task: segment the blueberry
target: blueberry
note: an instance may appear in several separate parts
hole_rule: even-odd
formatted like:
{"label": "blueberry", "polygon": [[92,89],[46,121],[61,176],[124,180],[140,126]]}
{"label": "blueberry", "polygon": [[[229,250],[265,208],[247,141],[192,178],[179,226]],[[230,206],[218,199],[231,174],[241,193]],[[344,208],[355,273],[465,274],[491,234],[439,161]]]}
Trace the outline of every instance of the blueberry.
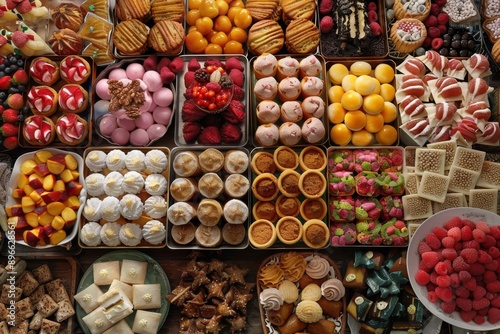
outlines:
{"label": "blueberry", "polygon": [[450,27],[448,30],[448,34],[450,35],[454,35],[456,31],[455,30],[455,29]]}
{"label": "blueberry", "polygon": [[4,101],[2,104],[2,106],[6,109],[10,108],[9,107],[9,103],[8,105],[7,101]]}
{"label": "blueberry", "polygon": [[21,108],[21,112],[24,114],[26,114],[30,113],[31,110],[30,110],[29,106],[26,105]]}
{"label": "blueberry", "polygon": [[3,91],[1,92],[0,93],[0,100],[4,101],[4,99],[5,101],[7,97],[7,93]]}
{"label": "blueberry", "polygon": [[24,121],[24,117],[25,119],[24,115],[20,114],[18,116],[18,121],[20,121],[20,122]]}
{"label": "blueberry", "polygon": [[447,57],[449,53],[449,49],[447,48],[441,48],[439,52],[439,54],[446,57],[446,55]]}
{"label": "blueberry", "polygon": [[9,67],[11,65],[9,61],[7,60],[8,59],[4,60],[3,66],[4,64],[5,68]]}
{"label": "blueberry", "polygon": [[468,53],[468,51],[466,50],[460,50],[459,55],[461,57],[467,57]]}
{"label": "blueberry", "polygon": [[16,59],[15,55],[10,56],[8,57],[8,61],[11,63],[16,63],[17,61],[17,57]]}
{"label": "blueberry", "polygon": [[461,40],[461,35],[459,34],[454,34],[453,36],[453,40]]}
{"label": "blueberry", "polygon": [[468,46],[468,41],[466,40],[462,40],[461,43],[461,47],[462,49],[466,49]]}
{"label": "blueberry", "polygon": [[0,71],[3,71],[5,68],[6,67],[5,64],[1,63],[3,64],[0,64]]}
{"label": "blueberry", "polygon": [[10,67],[6,67],[8,68],[5,68],[4,72],[6,75],[10,75],[13,74],[13,73]]}
{"label": "blueberry", "polygon": [[19,93],[23,93],[25,91],[26,87],[24,85],[20,84],[18,86],[17,84],[17,89]]}
{"label": "blueberry", "polygon": [[4,77],[6,75],[4,71],[0,71],[0,78]]}
{"label": "blueberry", "polygon": [[19,69],[19,66],[15,64],[12,64],[10,67],[10,68],[13,74],[14,73]]}
{"label": "blueberry", "polygon": [[17,93],[19,92],[17,88],[13,87],[11,87],[8,89],[8,93],[11,94]]}
{"label": "blueberry", "polygon": [[475,48],[475,42],[474,40],[470,40],[469,39],[468,44],[467,46],[469,50],[474,50]]}
{"label": "blueberry", "polygon": [[24,60],[22,59],[18,59],[16,64],[20,67],[23,67],[24,65]]}
{"label": "blueberry", "polygon": [[443,46],[446,47],[450,47],[451,43],[452,42],[448,39],[443,39]]}
{"label": "blueberry", "polygon": [[461,43],[460,40],[453,40],[451,44],[451,46],[455,49],[459,49],[461,47]]}

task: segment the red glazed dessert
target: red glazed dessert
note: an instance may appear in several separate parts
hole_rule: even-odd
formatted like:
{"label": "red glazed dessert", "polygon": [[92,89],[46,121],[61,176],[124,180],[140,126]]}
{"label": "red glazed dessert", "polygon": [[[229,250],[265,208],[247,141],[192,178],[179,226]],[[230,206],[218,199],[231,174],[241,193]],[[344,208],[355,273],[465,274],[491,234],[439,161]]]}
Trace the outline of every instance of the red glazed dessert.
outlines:
{"label": "red glazed dessert", "polygon": [[31,63],[29,71],[30,75],[37,84],[50,86],[54,84],[59,78],[59,68],[57,64],[51,60],[45,57],[39,57],[34,59]]}
{"label": "red glazed dessert", "polygon": [[56,132],[55,127],[52,121],[47,117],[39,115],[35,115],[29,117],[25,119],[24,123],[23,134],[24,139],[31,145],[42,146],[50,144],[54,140]]}
{"label": "red glazed dessert", "polygon": [[60,66],[60,75],[62,79],[71,84],[81,84],[85,82],[89,77],[91,73],[90,65],[86,60],[81,57],[77,56],[68,56],[61,61]]}
{"label": "red glazed dessert", "polygon": [[67,84],[60,89],[59,94],[59,106],[61,111],[71,113],[77,113],[81,112],[85,110],[88,104],[88,92],[79,85],[75,84]]}
{"label": "red glazed dessert", "polygon": [[194,101],[197,107],[209,113],[218,113],[224,110],[228,106],[231,101],[233,93],[233,82],[231,78],[222,67],[218,67],[211,65],[198,69],[195,73],[195,79],[192,87]]}
{"label": "red glazed dessert", "polygon": [[31,88],[28,94],[28,104],[33,114],[38,115],[46,116],[50,116],[56,112],[57,110],[58,93],[55,90],[48,86],[36,86]]}
{"label": "red glazed dessert", "polygon": [[75,114],[69,113],[62,116],[57,120],[56,125],[56,131],[58,139],[63,143],[69,145],[76,145],[80,143],[87,137],[88,131],[88,123],[83,119]]}

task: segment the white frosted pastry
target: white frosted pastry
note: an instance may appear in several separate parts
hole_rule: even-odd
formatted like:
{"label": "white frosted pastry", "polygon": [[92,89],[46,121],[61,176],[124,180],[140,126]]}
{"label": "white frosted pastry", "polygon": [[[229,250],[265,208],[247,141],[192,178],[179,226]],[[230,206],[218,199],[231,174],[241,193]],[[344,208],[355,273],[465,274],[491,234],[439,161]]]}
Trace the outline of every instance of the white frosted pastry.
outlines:
{"label": "white frosted pastry", "polygon": [[125,320],[121,320],[103,333],[104,334],[114,334],[118,333],[123,334],[135,334]]}
{"label": "white frosted pastry", "polygon": [[199,179],[198,183],[198,187],[201,194],[202,195],[207,198],[217,198],[222,192],[224,188],[224,184],[222,180],[218,174],[214,173],[206,173]]}
{"label": "white frosted pastry", "polygon": [[139,244],[141,242],[142,238],[142,231],[141,227],[137,224],[131,223],[127,223],[121,227],[119,234],[120,241],[127,246],[135,246]]}
{"label": "white frosted pastry", "polygon": [[101,207],[101,215],[103,219],[109,222],[113,222],[120,218],[120,213],[119,202],[120,202],[117,197],[112,196],[108,196],[102,200]]}
{"label": "white frosted pastry", "polygon": [[126,295],[129,300],[132,300],[133,298],[132,289],[132,285],[122,282],[118,279],[114,279],[109,287],[109,290],[116,289],[120,290]]}
{"label": "white frosted pastry", "polygon": [[105,308],[104,313],[107,319],[111,321],[113,324],[118,322],[133,313],[133,304],[124,293],[123,291],[114,289],[110,289],[101,296],[98,300],[101,306]]}
{"label": "white frosted pastry", "polygon": [[133,287],[133,299],[134,309],[138,310],[145,309],[156,309],[161,307],[161,301],[162,297],[160,284],[134,284]]}
{"label": "white frosted pastry", "polygon": [[89,196],[100,196],[104,194],[104,190],[103,186],[105,178],[104,174],[98,173],[92,173],[85,178],[85,188]]}
{"label": "white frosted pastry", "polygon": [[188,201],[192,199],[198,190],[197,183],[194,178],[190,178],[178,177],[173,180],[170,184],[170,194],[174,199],[176,201]]}
{"label": "white frosted pastry", "polygon": [[153,173],[161,173],[165,170],[166,170],[168,163],[166,154],[159,150],[155,149],[151,150],[146,153],[145,161],[145,165],[146,169]]}
{"label": "white frosted pastry", "polygon": [[145,169],[145,155],[142,151],[138,150],[130,150],[126,155],[125,164],[126,168],[130,171],[141,171]]}
{"label": "white frosted pastry", "polygon": [[153,245],[157,245],[164,241],[166,237],[166,232],[165,225],[161,222],[157,220],[152,220],[148,222],[143,226],[143,236],[144,240]]}
{"label": "white frosted pastry", "polygon": [[120,201],[120,214],[126,219],[132,220],[137,219],[142,215],[143,209],[143,204],[141,200],[137,195],[131,194],[125,194]]}
{"label": "white frosted pastry", "polygon": [[230,174],[226,179],[224,183],[225,193],[231,198],[240,198],[246,195],[250,187],[250,183],[248,179],[244,175],[240,174]]}
{"label": "white frosted pastry", "polygon": [[118,149],[115,149],[107,153],[106,160],[106,166],[112,171],[117,171],[121,170],[125,168],[125,164],[126,154],[122,151]]}
{"label": "white frosted pastry", "polygon": [[223,214],[225,219],[228,223],[235,224],[243,224],[247,220],[249,212],[248,207],[243,201],[237,199],[233,199],[225,203],[223,210]]}
{"label": "white frosted pastry", "polygon": [[138,310],[136,313],[132,329],[134,333],[141,334],[154,334],[158,333],[160,323],[161,315],[160,313],[141,310]]}
{"label": "white frosted pastry", "polygon": [[152,196],[147,199],[146,200],[144,204],[144,213],[148,216],[155,219],[158,219],[166,216],[167,212],[167,203],[164,197],[160,196]]}
{"label": "white frosted pastry", "polygon": [[99,223],[93,222],[89,222],[85,224],[84,224],[80,231],[80,238],[81,242],[88,246],[96,246],[100,244],[101,242],[100,234],[101,226]]}
{"label": "white frosted pastry", "polygon": [[82,319],[92,334],[100,334],[104,332],[104,331],[112,326],[112,323],[106,317],[104,313],[104,307],[98,307],[90,313],[83,317]]}
{"label": "white frosted pastry", "polygon": [[101,240],[105,245],[110,246],[112,247],[117,246],[120,244],[119,232],[121,227],[122,226],[115,222],[111,222],[104,224],[100,231],[100,234]]}
{"label": "white frosted pastry", "polygon": [[113,196],[117,197],[122,195],[124,192],[122,185],[123,181],[124,178],[122,174],[116,171],[113,171],[106,175],[103,186],[104,190],[105,193],[109,196]]}
{"label": "white frosted pastry", "polygon": [[107,154],[102,151],[98,150],[93,150],[87,154],[85,161],[86,166],[93,172],[101,172],[106,166],[106,158]]}
{"label": "white frosted pastry", "polygon": [[83,212],[83,216],[90,222],[94,222],[99,221],[102,217],[102,208],[101,210],[102,201],[98,198],[93,197],[87,200],[84,207]]}
{"label": "white frosted pastry", "polygon": [[196,215],[196,209],[191,205],[185,202],[176,202],[168,208],[167,213],[167,217],[170,222],[174,225],[182,225],[186,224],[193,219]]}
{"label": "white frosted pastry", "polygon": [[125,193],[132,194],[136,194],[140,192],[144,187],[144,179],[142,175],[136,171],[128,171],[123,177],[122,188]]}
{"label": "white frosted pastry", "polygon": [[103,294],[102,290],[94,283],[93,283],[75,295],[74,298],[80,306],[87,314],[91,312],[99,306],[98,302],[98,298]]}
{"label": "white frosted pastry", "polygon": [[224,165],[224,170],[227,172],[232,174],[235,173],[241,174],[247,170],[249,162],[248,156],[246,152],[238,150],[230,150],[225,154]]}
{"label": "white frosted pastry", "polygon": [[104,285],[110,285],[114,279],[119,279],[120,273],[120,261],[107,261],[105,262],[98,262],[93,264],[93,280],[95,284],[99,286]]}
{"label": "white frosted pastry", "polygon": [[151,174],[146,177],[145,184],[145,189],[148,194],[155,196],[160,196],[165,194],[168,188],[168,183],[166,179],[163,175],[159,174]]}
{"label": "white frosted pastry", "polygon": [[120,281],[125,283],[132,284],[144,284],[148,266],[147,262],[124,259],[122,261],[120,277]]}
{"label": "white frosted pastry", "polygon": [[176,175],[182,177],[189,177],[193,176],[198,175],[201,170],[201,168],[198,160],[198,156],[194,153],[190,151],[183,152],[179,152],[175,157],[173,161],[172,167]]}

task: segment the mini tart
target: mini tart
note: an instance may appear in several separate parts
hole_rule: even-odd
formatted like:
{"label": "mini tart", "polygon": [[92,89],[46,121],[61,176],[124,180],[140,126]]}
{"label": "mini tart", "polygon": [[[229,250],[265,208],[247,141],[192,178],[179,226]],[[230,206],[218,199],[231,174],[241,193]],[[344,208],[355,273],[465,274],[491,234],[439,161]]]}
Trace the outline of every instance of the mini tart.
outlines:
{"label": "mini tart", "polygon": [[277,195],[279,191],[277,178],[272,174],[268,173],[264,173],[257,176],[254,180],[252,184],[252,191],[257,200],[264,201],[269,201],[274,199]]}
{"label": "mini tart", "polygon": [[251,165],[252,169],[255,174],[259,175],[263,173],[269,173],[273,174],[276,170],[276,163],[275,165],[273,154],[272,154],[268,152],[258,152],[253,155],[251,162]]}
{"label": "mini tart", "polygon": [[302,240],[308,247],[316,249],[324,247],[329,241],[330,235],[328,227],[323,221],[317,219],[313,219],[306,222],[303,226],[303,231]]}
{"label": "mini tart", "polygon": [[306,220],[317,219],[322,220],[326,216],[328,209],[325,201],[321,197],[316,199],[307,199],[301,203],[300,210],[300,215]]}
{"label": "mini tart", "polygon": [[88,93],[82,86],[75,84],[65,84],[59,91],[59,95],[58,100],[59,104],[59,108],[62,112],[71,113],[79,113],[83,111],[87,108],[88,104]]}
{"label": "mini tart", "polygon": [[297,19],[292,21],[287,27],[285,33],[286,47],[289,53],[309,54],[314,53],[318,47],[320,38],[320,33],[319,29],[313,22],[308,19]]}
{"label": "mini tart", "polygon": [[302,237],[303,231],[303,227],[301,222],[295,217],[285,216],[278,221],[276,225],[276,231],[278,239],[282,242],[287,245],[291,245],[297,243]]}
{"label": "mini tart", "polygon": [[42,146],[47,145],[53,142],[55,138],[56,134],[55,127],[51,119],[47,117],[39,115],[35,115],[29,117],[25,119],[23,129],[23,136],[26,141],[30,144],[36,146]]}
{"label": "mini tart", "polygon": [[69,145],[78,145],[87,138],[88,132],[88,125],[87,121],[75,114],[69,113],[59,117],[56,123],[56,133],[59,140],[63,143]]}
{"label": "mini tart", "polygon": [[252,213],[255,220],[263,219],[268,220],[272,222],[274,222],[278,219],[278,215],[277,215],[275,203],[271,201],[257,201],[259,202],[255,203],[252,209]]}
{"label": "mini tart", "polygon": [[247,45],[250,52],[254,54],[259,55],[266,53],[275,54],[281,50],[285,42],[285,38],[283,30],[279,23],[273,20],[262,20],[252,25],[248,32]]}
{"label": "mini tart", "polygon": [[288,197],[296,197],[300,195],[299,180],[300,182],[300,174],[294,170],[290,169],[287,169],[280,174],[278,180],[278,188],[282,194]]}
{"label": "mini tart", "polygon": [[42,85],[51,86],[59,80],[59,66],[53,61],[48,58],[44,57],[38,57],[33,59],[30,65],[29,72],[31,78],[38,84]]}
{"label": "mini tart", "polygon": [[27,96],[28,104],[33,114],[38,115],[46,116],[50,116],[54,114],[57,110],[58,100],[58,93],[52,88],[48,86],[36,86],[31,88]]}
{"label": "mini tart", "polygon": [[248,232],[249,240],[252,245],[256,248],[260,249],[264,249],[270,247],[276,241],[277,235],[276,229],[272,222],[264,219],[260,219],[253,222],[250,226]]}
{"label": "mini tart", "polygon": [[307,198],[315,199],[321,197],[325,193],[327,184],[325,177],[320,171],[316,170],[308,170],[300,175],[299,184],[299,188],[303,195]]}
{"label": "mini tart", "polygon": [[[404,3],[400,0],[396,0],[394,3],[394,10],[395,18],[399,20],[405,18],[409,18],[416,19],[422,22],[426,20],[429,15],[431,9],[431,5],[430,0],[426,0],[424,4],[418,5],[414,12],[408,10],[404,8]],[[415,0],[411,2],[416,2]]]}
{"label": "mini tart", "polygon": [[83,57],[71,55],[64,58],[60,63],[60,75],[63,80],[70,84],[81,84],[85,82],[90,77],[91,73],[91,69],[89,64]]}
{"label": "mini tart", "polygon": [[289,197],[282,195],[280,195],[276,201],[276,211],[279,217],[283,217],[288,216],[295,217],[299,214],[300,210],[301,203],[297,197]]}
{"label": "mini tart", "polygon": [[[390,36],[394,44],[395,50],[404,53],[409,53],[413,51],[422,45],[424,41],[427,36],[427,31],[425,25],[420,21],[416,19],[409,18],[405,18],[395,22],[392,27],[390,31]],[[410,32],[415,28],[420,31],[420,34]]]}
{"label": "mini tart", "polygon": [[273,155],[274,161],[276,165],[278,171],[283,171],[286,169],[296,169],[299,165],[299,157],[297,153],[292,149],[286,146],[281,146],[276,148]]}
{"label": "mini tart", "polygon": [[326,167],[327,163],[327,158],[325,152],[320,148],[316,146],[308,146],[303,148],[299,155],[299,164],[302,171],[305,171],[311,169],[322,171]]}

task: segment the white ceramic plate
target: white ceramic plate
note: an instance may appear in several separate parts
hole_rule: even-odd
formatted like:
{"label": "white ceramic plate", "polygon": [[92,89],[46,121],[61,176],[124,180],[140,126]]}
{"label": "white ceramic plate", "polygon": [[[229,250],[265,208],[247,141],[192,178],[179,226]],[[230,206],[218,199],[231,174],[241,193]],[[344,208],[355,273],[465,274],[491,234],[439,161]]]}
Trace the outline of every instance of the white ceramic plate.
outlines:
{"label": "white ceramic plate", "polygon": [[486,322],[480,326],[472,321],[470,322],[464,322],[457,311],[450,314],[445,314],[437,303],[433,303],[428,300],[427,294],[427,290],[425,286],[421,286],[416,282],[415,277],[419,267],[420,257],[418,253],[418,245],[425,237],[429,233],[437,226],[443,226],[447,221],[456,216],[468,219],[476,222],[481,220],[485,222],[489,225],[500,225],[500,216],[492,212],[480,209],[463,207],[465,208],[456,208],[444,210],[425,220],[418,228],[410,240],[407,255],[407,265],[408,273],[411,285],[417,296],[427,309],[436,316],[448,323],[457,327],[469,330],[476,330],[480,327],[481,330],[492,330],[500,328],[500,323],[493,324]]}
{"label": "white ceramic plate", "polygon": [[[37,151],[32,152],[21,155],[16,161],[12,170],[12,174],[8,184],[6,207],[20,203],[20,201],[12,197],[12,193],[13,189],[17,188],[17,184],[18,176],[20,175],[21,165],[25,160],[33,159],[35,154]],[[58,246],[63,246],[70,242],[77,234],[81,215],[86,198],[86,193],[83,187],[79,196],[80,204],[77,214],[77,218],[73,228],[69,231],[67,231],[67,236],[62,242],[57,245],[52,245],[48,244],[44,246],[37,246],[36,249],[46,249]],[[60,153],[73,155],[72,156],[77,160],[79,176],[78,182],[84,186],[84,175],[83,171],[84,163],[83,158],[79,155],[73,152],[50,148],[45,148],[42,150],[46,150],[56,154]],[[32,247],[21,240],[15,242],[28,247]]]}

